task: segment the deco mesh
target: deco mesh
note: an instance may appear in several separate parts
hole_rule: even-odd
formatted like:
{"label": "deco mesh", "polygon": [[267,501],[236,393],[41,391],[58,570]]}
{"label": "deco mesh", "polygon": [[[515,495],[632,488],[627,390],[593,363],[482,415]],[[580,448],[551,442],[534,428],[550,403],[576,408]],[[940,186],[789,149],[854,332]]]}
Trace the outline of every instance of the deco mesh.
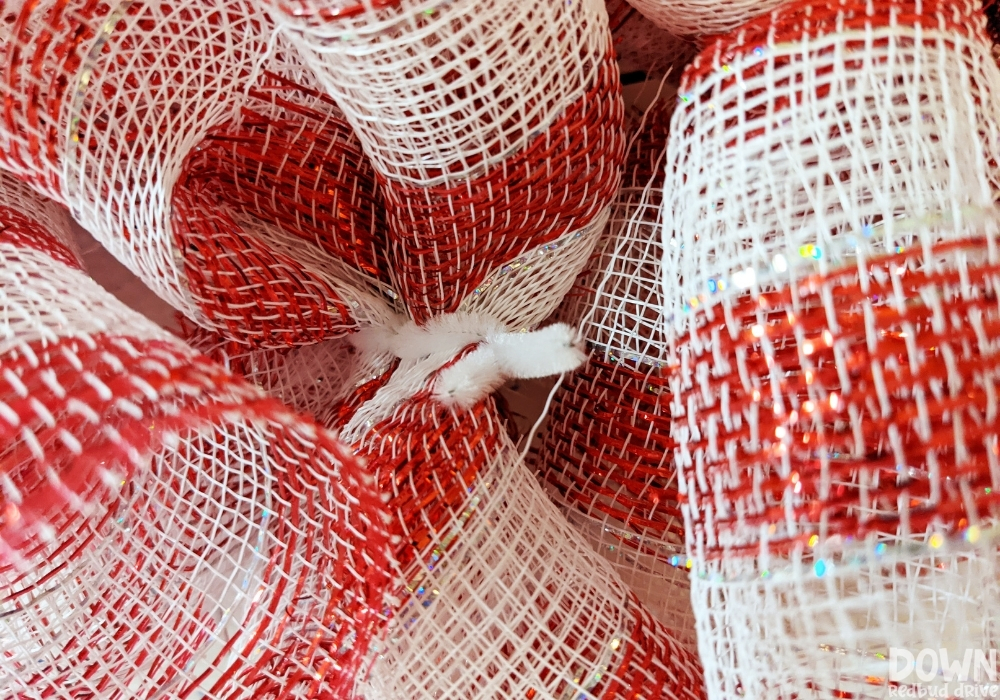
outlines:
{"label": "deco mesh", "polygon": [[29,195],[0,177],[0,362],[3,368],[0,390],[0,588],[6,608],[0,620],[3,688],[21,698],[77,697],[128,698],[157,695],[210,698],[343,697],[364,665],[371,639],[382,625],[383,594],[388,581],[385,512],[371,479],[348,450],[325,431],[238,380],[118,302],[71,263],[67,231],[54,204]]}
{"label": "deco mesh", "polygon": [[654,107],[637,129],[626,165],[624,184],[618,193],[605,235],[590,266],[560,310],[560,316],[581,327],[593,350],[587,365],[564,380],[552,402],[545,435],[536,466],[568,510],[569,519],[615,567],[620,576],[659,619],[684,643],[695,646],[693,617],[687,581],[683,523],[674,476],[667,375],[664,369],[668,351],[659,321],[661,244],[659,223],[664,151],[670,114],[669,108]]}
{"label": "deco mesh", "polygon": [[490,398],[461,414],[433,402],[420,392],[375,426],[359,444],[379,483],[393,495],[387,505],[397,516],[393,532],[399,536],[394,556],[399,565],[394,612],[367,690],[367,697],[431,698],[436,697],[501,698],[514,697],[563,698],[701,697],[700,668],[693,653],[674,640],[615,576],[607,562],[585,545],[546,496],[517,453]]}
{"label": "deco mesh", "polygon": [[621,90],[603,3],[593,0],[571,3],[542,0],[514,4],[492,0],[459,0],[446,5],[415,0],[357,5],[339,2],[275,2],[269,2],[292,28],[294,43],[354,127],[378,174],[386,198],[390,257],[402,295],[412,316],[423,323],[433,314],[454,312],[491,277],[490,271],[586,227],[603,211],[616,190],[623,153]]}
{"label": "deco mesh", "polygon": [[607,0],[607,8],[615,51],[623,82],[631,74],[640,72],[645,80],[659,78],[670,71],[676,83],[682,69],[695,53],[695,46],[688,41],[674,36],[655,25],[624,0]]}
{"label": "deco mesh", "polygon": [[758,16],[763,15],[779,7],[784,0],[676,0],[628,0],[639,12],[657,26],[679,37],[709,36],[737,29],[741,25]]}
{"label": "deco mesh", "polygon": [[888,648],[945,648],[953,655],[996,645],[997,596],[993,491],[997,482],[996,369],[996,167],[991,155],[1000,122],[995,105],[976,96],[994,94],[1000,74],[992,60],[979,7],[970,2],[795,2],[710,44],[686,71],[670,135],[663,208],[664,278],[673,328],[671,398],[699,646],[710,698],[884,697],[889,683]]}
{"label": "deco mesh", "polygon": [[381,240],[383,226],[373,173],[351,131],[329,99],[315,91],[301,68],[289,67],[284,52],[265,64],[269,27],[265,17],[245,2],[123,3],[112,7],[86,0],[47,0],[10,9],[0,26],[3,86],[9,101],[0,125],[0,164],[67,205],[77,220],[160,296],[197,323],[241,341],[267,347],[306,343],[347,332],[386,313],[375,282],[386,269],[377,245],[358,248],[353,230],[371,231],[370,241]]}

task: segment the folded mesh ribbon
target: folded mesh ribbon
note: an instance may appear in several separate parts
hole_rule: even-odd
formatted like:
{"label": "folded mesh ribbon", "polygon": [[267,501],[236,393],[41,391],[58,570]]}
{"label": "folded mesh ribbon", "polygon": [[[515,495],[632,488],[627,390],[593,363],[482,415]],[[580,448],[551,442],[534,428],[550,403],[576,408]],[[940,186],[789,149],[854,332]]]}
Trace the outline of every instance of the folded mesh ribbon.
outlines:
{"label": "folded mesh ribbon", "polygon": [[992,447],[997,431],[993,392],[997,213],[992,209],[999,175],[993,155],[1000,119],[995,103],[975,97],[996,92],[1000,78],[976,3],[887,1],[875,2],[794,2],[711,43],[686,71],[668,145],[663,209],[667,321],[673,328],[672,412],[701,656],[711,698],[883,697],[888,684],[915,682],[889,677],[888,648],[945,648],[953,654],[996,644],[989,620],[999,605],[995,565]]}
{"label": "folded mesh ribbon", "polygon": [[210,698],[343,697],[366,664],[371,640],[383,626],[383,598],[389,576],[385,510],[372,479],[347,448],[326,431],[238,379],[122,305],[79,270],[60,209],[7,176],[0,176],[0,367],[0,587],[6,608],[0,618],[3,686],[20,697],[83,696],[129,698],[165,692]]}
{"label": "folded mesh ribbon", "polygon": [[0,20],[0,80],[7,102],[0,124],[0,165],[67,206],[77,220],[154,291],[189,318],[232,339],[268,348],[307,343],[342,334],[384,317],[391,310],[382,293],[386,285],[381,205],[372,171],[349,127],[303,69],[284,59],[288,52],[268,52],[269,20],[251,4],[238,0],[221,3],[192,1],[176,4],[129,2],[111,6],[86,0],[50,0],[11,7]]}
{"label": "folded mesh ribbon", "polygon": [[341,435],[355,441],[390,498],[399,567],[391,621],[365,691],[370,697],[587,698],[700,696],[699,669],[692,654],[643,608],[612,570],[566,522],[522,462],[488,393],[505,376],[532,376],[575,367],[582,358],[568,329],[558,325],[530,331],[552,312],[584,264],[607,220],[606,210],[619,183],[624,142],[618,81],[602,4],[546,1],[516,4],[469,0],[441,5],[404,1],[392,3],[272,3],[295,34],[295,43],[356,130],[379,175],[388,204],[389,261],[412,320],[361,334],[357,344],[363,355],[397,360],[381,387],[348,418]]}
{"label": "folded mesh ribbon", "polygon": [[663,176],[663,157],[671,108],[655,105],[638,126],[626,164],[625,181],[615,201],[608,227],[589,268],[565,302],[559,314],[574,324],[581,324],[593,352],[587,364],[564,381],[555,396],[536,466],[570,510],[569,518],[615,566],[619,574],[648,607],[681,640],[693,648],[696,644],[687,578],[683,522],[678,501],[671,434],[668,359],[669,353],[661,322],[660,262],[662,258],[659,223]]}

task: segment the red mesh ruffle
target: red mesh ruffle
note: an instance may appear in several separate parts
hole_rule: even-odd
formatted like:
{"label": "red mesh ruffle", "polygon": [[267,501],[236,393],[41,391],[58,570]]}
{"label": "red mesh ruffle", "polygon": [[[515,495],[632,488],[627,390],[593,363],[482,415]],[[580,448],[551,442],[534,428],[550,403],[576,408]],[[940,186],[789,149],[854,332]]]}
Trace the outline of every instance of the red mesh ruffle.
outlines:
{"label": "red mesh ruffle", "polygon": [[919,248],[867,262],[862,283],[857,267],[809,278],[792,289],[748,298],[734,307],[730,324],[720,317],[698,331],[690,383],[676,397],[686,414],[678,419],[690,504],[696,516],[697,538],[709,556],[757,556],[763,537],[771,550],[781,551],[809,541],[813,535],[859,537],[870,531],[919,534],[937,526],[953,531],[998,511],[995,477],[998,433],[995,383],[1000,377],[1000,356],[994,340],[1000,330],[997,312],[996,265],[987,261],[985,240],[939,244],[925,255]]}
{"label": "red mesh ruffle", "polygon": [[[115,584],[114,596],[96,595],[84,613],[98,624],[84,638],[77,636],[48,651],[64,670],[22,674],[19,681],[40,690],[114,692],[137,676],[175,685],[181,695],[214,678],[211,692],[223,695],[252,687],[255,697],[278,697],[293,688],[348,691],[364,658],[387,578],[379,498],[359,465],[330,435],[294,417],[278,403],[250,390],[223,370],[165,341],[103,335],[21,345],[6,354],[0,399],[5,407],[0,427],[5,480],[21,495],[15,502],[8,487],[1,498],[0,536],[6,546],[5,567],[10,601],[22,601],[27,615],[42,580],[58,580],[64,567],[78,567],[81,586]],[[255,528],[251,516],[264,516],[270,544],[283,543],[279,550],[262,552],[267,562],[260,579],[265,583],[246,618],[250,626],[224,650],[216,648],[218,662],[193,679],[187,668],[210,634],[222,631],[207,591],[197,588],[198,570],[184,568],[199,560],[204,568],[227,564],[215,555]],[[273,477],[270,503],[261,501],[251,463],[240,468],[229,424],[236,419],[266,427]],[[92,549],[121,538],[112,566],[92,582],[85,575]],[[185,511],[189,529],[168,553],[162,550],[163,513]],[[220,471],[228,476],[206,492],[196,464],[217,478]],[[46,560],[44,573],[34,568],[19,575],[11,562]],[[169,597],[182,594],[185,614],[177,616]],[[306,557],[313,569],[292,566],[294,551]],[[131,529],[123,537],[111,520],[127,518]],[[221,519],[209,524],[198,520],[217,510]],[[233,500],[213,502],[220,489]]]}
{"label": "red mesh ruffle", "polygon": [[622,132],[623,115],[617,68],[609,51],[592,88],[523,149],[494,164],[484,165],[480,173],[464,181],[429,187],[408,187],[397,181],[382,181],[389,209],[390,253],[404,299],[413,317],[422,322],[434,314],[452,312],[479,286],[493,269],[521,253],[583,227],[602,211],[618,188],[625,144]]}
{"label": "red mesh ruffle", "polygon": [[[679,510],[673,458],[674,443],[670,436],[669,377],[652,365],[636,367],[631,363],[592,356],[584,367],[565,380],[553,401],[548,423],[549,431],[541,450],[541,464],[547,481],[556,488],[565,500],[590,516],[603,520],[610,517],[628,531],[641,536],[650,535],[659,540],[672,538],[683,545],[683,519]],[[629,539],[621,544],[629,546],[642,541]]]}

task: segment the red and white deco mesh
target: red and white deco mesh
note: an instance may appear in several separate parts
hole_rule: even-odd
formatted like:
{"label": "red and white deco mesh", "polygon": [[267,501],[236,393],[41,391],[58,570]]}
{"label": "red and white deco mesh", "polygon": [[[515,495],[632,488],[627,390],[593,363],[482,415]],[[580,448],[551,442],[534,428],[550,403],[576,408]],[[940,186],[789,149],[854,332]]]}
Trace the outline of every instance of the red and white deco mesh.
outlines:
{"label": "red and white deco mesh", "polygon": [[700,649],[710,698],[885,697],[891,647],[947,649],[950,658],[995,646],[1000,597],[997,581],[994,489],[1000,487],[996,390],[998,355],[996,164],[1000,111],[989,99],[1000,87],[978,3],[937,0],[793,2],[709,45],[686,72],[671,129],[663,205],[664,275],[678,367],[671,383],[677,462],[682,490]]}
{"label": "red and white deco mesh", "polygon": [[[354,128],[379,177],[386,200],[389,252],[400,292],[413,318],[422,323],[434,314],[479,310],[511,325],[524,319],[527,308],[563,296],[603,230],[602,216],[617,187],[624,146],[619,80],[603,0],[536,0],[514,3],[497,0],[458,0],[448,3],[426,0],[380,0],[358,3],[342,0],[269,0],[267,4],[291,26],[292,41]],[[529,314],[537,323],[545,317],[542,309]]]}
{"label": "red and white deco mesh", "polygon": [[[358,143],[329,98],[315,91],[304,73],[279,55],[265,60],[270,27],[265,16],[244,0],[191,0],[181,3],[124,2],[112,5],[85,0],[45,0],[6,7],[0,22],[0,85],[8,102],[0,120],[0,165],[67,205],[76,219],[162,298],[200,325],[240,341],[266,347],[305,343],[344,333],[385,315],[376,280],[386,268],[379,245],[384,226],[372,171]],[[355,240],[354,231],[368,231],[364,245]],[[364,271],[359,281],[340,268]]]}
{"label": "red and white deco mesh", "polygon": [[351,122],[378,171],[388,205],[389,264],[413,320],[361,333],[356,341],[363,367],[393,361],[373,395],[344,418],[341,436],[354,441],[389,499],[398,568],[389,625],[363,693],[372,698],[561,698],[701,697],[700,669],[695,658],[644,607],[551,503],[510,439],[489,390],[497,386],[495,371],[514,377],[551,373],[558,360],[580,362],[568,328],[530,330],[550,315],[583,266],[604,226],[619,179],[624,143],[620,92],[603,3],[461,1],[444,5],[403,1],[359,5],[336,3],[281,6],[308,61]]}
{"label": "red and white deco mesh", "polygon": [[567,509],[567,517],[615,567],[621,577],[657,618],[673,630],[678,639],[694,648],[696,643],[687,579],[683,524],[676,486],[666,364],[668,348],[659,320],[662,249],[659,224],[663,174],[663,156],[671,110],[654,106],[637,133],[627,163],[624,186],[619,190],[605,235],[590,266],[564,304],[560,314],[581,327],[592,349],[586,366],[565,377],[552,402],[546,434],[539,453],[537,467]]}
{"label": "red and white deco mesh", "polygon": [[695,44],[685,39],[676,37],[656,26],[625,0],[605,0],[618,63],[624,82],[629,74],[641,72],[646,80],[657,79],[670,72],[672,83],[676,83],[683,68],[696,52]]}
{"label": "red and white deco mesh", "polygon": [[735,29],[747,21],[771,11],[782,4],[782,0],[627,0],[630,4],[657,26],[679,37],[706,36],[727,32]]}
{"label": "red and white deco mesh", "polygon": [[353,455],[329,433],[228,373],[113,299],[76,266],[54,204],[32,196],[0,177],[0,307],[0,518],[0,684],[18,698],[80,697],[127,698],[162,696],[214,698],[346,697],[365,664],[371,641],[383,625],[383,595],[388,581],[385,512],[371,479]]}

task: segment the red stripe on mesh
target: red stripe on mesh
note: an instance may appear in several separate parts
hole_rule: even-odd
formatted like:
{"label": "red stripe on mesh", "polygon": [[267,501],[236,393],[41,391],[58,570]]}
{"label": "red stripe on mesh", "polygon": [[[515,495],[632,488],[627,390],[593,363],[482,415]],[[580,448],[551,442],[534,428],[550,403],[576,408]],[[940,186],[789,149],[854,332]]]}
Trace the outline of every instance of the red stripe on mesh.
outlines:
{"label": "red stripe on mesh", "polygon": [[631,592],[628,597],[628,611],[634,620],[629,638],[622,641],[621,654],[614,667],[606,677],[606,681],[592,691],[600,700],[634,700],[638,698],[667,698],[697,700],[707,697],[702,666],[696,654],[676,642],[671,633],[645,609]]}
{"label": "red stripe on mesh", "polygon": [[[798,286],[794,307],[791,289],[743,301],[732,310],[740,335],[733,341],[720,317],[698,333],[707,338],[715,327],[721,328],[719,354],[730,362],[731,372],[713,368],[706,386],[697,381],[677,397],[682,405],[695,408],[703,438],[689,443],[690,451],[705,450],[706,482],[723,477],[719,494],[698,497],[702,509],[722,498],[730,507],[729,517],[716,511],[712,519],[717,534],[731,530],[755,531],[762,525],[782,525],[790,512],[801,527],[796,538],[773,532],[768,546],[778,551],[805,543],[823,520],[829,535],[861,536],[870,531],[897,533],[903,516],[898,499],[903,498],[910,531],[918,535],[931,527],[962,528],[972,517],[970,505],[981,515],[1000,513],[989,462],[995,457],[1000,424],[988,415],[989,396],[983,382],[985,376],[1000,384],[1000,352],[983,354],[972,318],[980,314],[987,339],[1000,335],[995,281],[1000,266],[983,263],[969,266],[972,296],[956,298],[963,274],[953,262],[963,255],[984,254],[985,240],[940,244],[929,257],[947,261],[937,272],[912,271],[925,259],[919,249],[875,260],[867,267],[884,271],[884,278],[872,277],[868,293],[861,289],[856,267],[810,278]],[[942,334],[932,328],[933,313],[920,293],[952,291],[945,306],[946,328]],[[916,433],[918,406],[912,392],[916,385],[924,386],[930,433],[925,440]],[[872,366],[882,366],[890,399],[890,414],[882,416]],[[720,410],[720,394],[728,385],[730,414],[745,417],[733,430],[726,430]],[[859,412],[866,451],[859,457],[853,455],[852,411]],[[897,465],[889,436],[891,425],[899,430],[907,464]],[[932,453],[939,464],[941,492],[936,502],[931,487],[928,455]],[[728,555],[757,556],[760,546],[753,540],[725,549]],[[705,426],[716,420],[720,458],[711,458]],[[906,305],[896,308],[891,271],[904,266],[911,269],[897,281]],[[965,460],[956,451],[954,420],[964,415]],[[760,447],[753,448],[747,418],[753,409],[759,412]],[[875,349],[871,351],[863,306],[865,300],[872,301]],[[822,454],[829,454],[830,494],[821,494]],[[831,294],[838,328],[832,328],[821,296],[826,288]],[[925,362],[915,377],[910,370],[910,346],[923,354]],[[803,365],[795,332],[802,332],[802,346],[810,344],[809,365]],[[957,376],[949,373],[943,347],[954,350]],[[788,449],[792,467],[787,477],[781,477],[782,449]],[[838,365],[851,377],[851,393],[842,393]],[[766,358],[759,345],[765,336],[776,349],[773,359]],[[737,369],[741,352],[750,386],[744,384]],[[781,395],[784,409],[775,414],[774,389]],[[949,391],[949,379],[964,382],[960,393]],[[788,431],[787,448],[781,448],[776,432]],[[737,501],[744,505],[743,520],[735,520]],[[838,360],[833,346],[842,343],[846,354]],[[937,381],[945,388],[939,397],[931,388]],[[870,483],[862,490],[860,473],[868,474]],[[704,405],[704,391],[714,398],[711,406]],[[709,555],[721,555],[720,547],[708,547]],[[782,501],[790,491],[794,495],[791,506]],[[777,388],[770,379],[777,374],[783,379]],[[731,442],[736,449],[731,458],[725,451]],[[962,494],[962,484],[969,489],[969,500]]]}
{"label": "red stripe on mesh", "polygon": [[[242,419],[268,427],[268,451],[274,467],[271,498],[269,530],[286,547],[272,556],[262,579],[272,587],[255,600],[256,608],[267,611],[243,646],[231,648],[239,655],[211,692],[254,693],[254,697],[277,697],[294,690],[298,697],[341,697],[350,690],[381,617],[382,595],[388,582],[382,507],[361,466],[330,434],[292,416],[285,407],[253,390],[217,366],[168,342],[101,335],[15,347],[3,359],[5,374],[0,376],[0,400],[19,417],[17,426],[0,417],[0,470],[21,493],[20,502],[11,501],[7,489],[0,489],[0,537],[24,556],[52,549],[31,525],[49,524],[65,565],[89,548],[91,539],[108,530],[100,520],[119,516],[114,504],[122,502],[104,475],[121,472],[123,493],[149,466],[143,456],[163,451],[165,434],[211,433],[211,427]],[[145,563],[138,559],[135,568],[118,566],[106,572],[123,592],[120,599],[95,600],[86,613],[98,621],[91,639],[73,639],[50,651],[65,664],[62,669],[44,668],[27,681],[45,694],[47,688],[71,694],[82,676],[97,689],[110,691],[149,661],[154,664],[141,672],[166,684],[192,659],[194,650],[217,625],[201,607],[194,589],[181,618],[156,616],[156,591],[147,589]],[[170,507],[161,488],[153,501],[138,496],[128,514],[134,518],[129,542],[142,542],[143,510]],[[224,439],[207,440],[217,454],[187,452],[186,442],[176,449],[195,475],[200,459],[231,463]],[[277,608],[283,592],[291,585],[307,602],[314,586],[324,590],[310,610]],[[301,552],[312,565],[298,580],[287,580],[292,550]],[[75,494],[103,507],[104,516],[90,517],[67,505]],[[35,571],[14,597],[28,595],[46,580]],[[22,437],[29,428],[44,452],[39,457]],[[217,669],[212,668],[187,688],[173,688],[181,698]],[[152,657],[149,642],[159,639],[168,651]],[[22,577],[8,566],[1,566],[16,589]],[[145,608],[135,596],[139,588],[151,596]],[[121,402],[129,401],[143,413],[137,418]],[[236,473],[233,488],[240,492],[244,480]],[[79,451],[61,434],[68,433],[79,443]],[[174,475],[181,485],[187,474],[179,468]],[[58,475],[61,486],[54,486],[49,474]],[[25,388],[9,381],[9,370]]]}
{"label": "red stripe on mesh", "polygon": [[671,419],[668,392],[668,377],[652,366],[641,367],[591,357],[586,365],[566,379],[553,401],[549,422],[549,432],[539,454],[539,465],[549,483],[556,487],[566,500],[588,515],[602,519],[609,515],[637,534],[663,538],[668,532],[683,542],[683,518],[677,506],[678,498],[673,461],[674,442],[670,437]]}
{"label": "red stripe on mesh", "polygon": [[10,243],[18,247],[30,248],[43,253],[57,261],[75,269],[82,269],[81,263],[73,252],[61,241],[49,232],[45,227],[18,211],[8,207],[0,206],[0,243]]}
{"label": "red stripe on mesh", "polygon": [[593,87],[555,122],[520,151],[495,164],[485,166],[482,173],[462,182],[426,187],[411,187],[395,181],[382,182],[387,200],[391,259],[411,315],[420,322],[437,313],[453,312],[494,268],[523,252],[585,226],[610,202],[618,188],[624,155],[623,114],[617,66],[609,48]]}
{"label": "red stripe on mesh", "polygon": [[[0,45],[0,80],[2,107],[0,114],[0,132],[6,132],[0,142],[7,150],[0,147],[0,161],[13,165],[15,170],[30,173],[25,180],[52,194],[62,193],[60,178],[63,150],[66,146],[65,125],[60,121],[64,99],[73,94],[70,82],[76,75],[96,35],[94,29],[108,12],[107,5],[99,0],[57,0],[47,12],[39,28],[31,26],[31,20],[37,20],[37,2],[25,2],[7,32],[9,40]],[[25,67],[30,72],[24,81],[19,74]]]}

